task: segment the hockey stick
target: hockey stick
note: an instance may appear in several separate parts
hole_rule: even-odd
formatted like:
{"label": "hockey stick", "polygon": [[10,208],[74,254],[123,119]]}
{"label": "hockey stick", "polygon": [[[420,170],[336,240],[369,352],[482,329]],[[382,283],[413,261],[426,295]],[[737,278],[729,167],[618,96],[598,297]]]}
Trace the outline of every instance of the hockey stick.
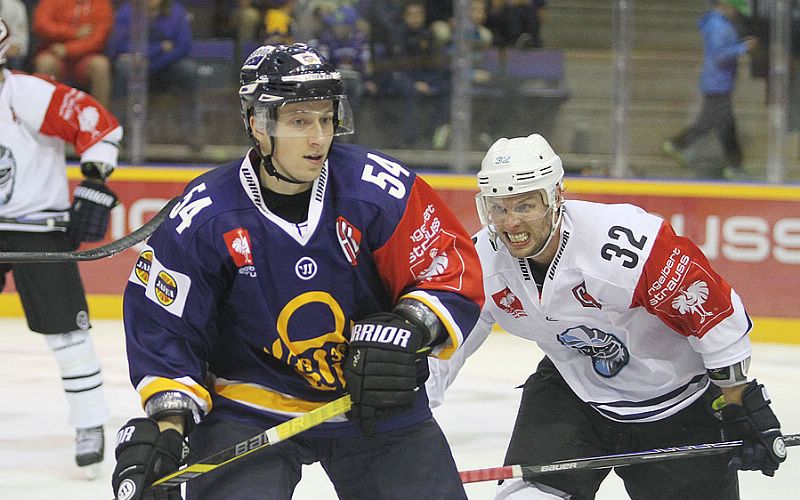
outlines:
{"label": "hockey stick", "polygon": [[133,246],[149,237],[161,223],[172,209],[181,199],[179,196],[169,201],[153,218],[131,233],[119,239],[98,247],[82,251],[56,252],[0,252],[0,263],[60,262],[81,261],[90,261],[112,256]]}
{"label": "hockey stick", "polygon": [[[459,473],[463,483],[467,483],[517,478],[530,478],[540,474],[565,471],[604,469],[673,459],[727,453],[740,446],[742,441],[734,441],[664,448],[638,452],[555,461],[549,464],[535,465],[513,465],[500,467],[463,471]],[[800,446],[800,434],[783,435],[785,446]]]}
{"label": "hockey stick", "polygon": [[277,425],[233,446],[161,478],[152,483],[152,488],[169,488],[177,486],[187,481],[268,446],[273,445],[327,421],[332,418],[345,413],[351,408],[350,395],[346,395],[305,414]]}

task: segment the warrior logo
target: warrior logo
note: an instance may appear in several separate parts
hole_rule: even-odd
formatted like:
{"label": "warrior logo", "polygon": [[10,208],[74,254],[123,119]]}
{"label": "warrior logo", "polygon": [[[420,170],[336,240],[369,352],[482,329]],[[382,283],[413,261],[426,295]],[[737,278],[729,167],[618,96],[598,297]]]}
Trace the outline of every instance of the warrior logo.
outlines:
{"label": "warrior logo", "polygon": [[514,318],[518,319],[529,315],[524,310],[520,300],[508,287],[507,287],[491,296],[498,307],[507,313],[511,314]]}
{"label": "warrior logo", "polygon": [[9,200],[12,194],[15,179],[16,163],[12,151],[4,146],[0,146],[0,205],[6,204]]}
{"label": "warrior logo", "polygon": [[306,281],[312,279],[316,275],[318,268],[317,264],[312,258],[305,256],[298,260],[298,261],[295,265],[295,271],[297,276],[301,279]]}
{"label": "warrior logo", "polygon": [[249,266],[253,264],[252,253],[252,247],[250,238],[247,230],[240,227],[233,230],[226,232],[223,236],[229,252],[237,267]]}
{"label": "warrior logo", "polygon": [[336,221],[336,232],[338,241],[348,262],[353,266],[357,266],[357,259],[360,247],[362,236],[361,232],[342,216],[339,216]]}
{"label": "warrior logo", "polygon": [[562,345],[575,349],[587,356],[591,357],[595,372],[606,378],[614,377],[630,360],[627,348],[615,335],[581,325],[569,329],[556,336]]}
{"label": "warrior logo", "polygon": [[709,291],[707,283],[703,281],[698,280],[689,285],[687,289],[679,291],[679,295],[674,298],[672,302],[672,307],[677,310],[682,314],[690,313],[691,314],[696,313],[700,315],[700,324],[704,323],[707,317],[713,316],[714,312],[709,312],[704,309],[703,304],[708,300]]}
{"label": "warrior logo", "polygon": [[572,289],[573,294],[583,307],[594,307],[602,310],[602,305],[593,297],[587,292],[585,281],[579,284]]}

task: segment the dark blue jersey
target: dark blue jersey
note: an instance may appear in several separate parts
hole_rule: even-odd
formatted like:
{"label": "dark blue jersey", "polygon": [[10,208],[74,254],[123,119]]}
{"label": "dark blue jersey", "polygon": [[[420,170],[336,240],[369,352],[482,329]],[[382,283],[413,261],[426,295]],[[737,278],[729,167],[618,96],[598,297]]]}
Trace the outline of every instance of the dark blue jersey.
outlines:
{"label": "dark blue jersey", "polygon": [[[188,185],[182,201],[150,239],[131,274],[124,298],[124,315],[131,380],[144,401],[163,390],[178,390],[191,396],[209,418],[230,418],[266,428],[318,407],[346,393],[341,367],[352,322],[378,311],[390,311],[401,296],[420,300],[438,315],[450,337],[434,354],[445,359],[461,344],[476,322],[483,301],[481,268],[471,240],[452,212],[426,183],[394,158],[356,146],[335,144],[312,189],[307,222],[290,223],[270,212],[263,202],[256,169],[247,157],[203,174]],[[423,388],[415,411],[382,423],[381,431],[410,425],[431,416]],[[355,426],[341,417],[308,432],[318,435],[354,432]]]}

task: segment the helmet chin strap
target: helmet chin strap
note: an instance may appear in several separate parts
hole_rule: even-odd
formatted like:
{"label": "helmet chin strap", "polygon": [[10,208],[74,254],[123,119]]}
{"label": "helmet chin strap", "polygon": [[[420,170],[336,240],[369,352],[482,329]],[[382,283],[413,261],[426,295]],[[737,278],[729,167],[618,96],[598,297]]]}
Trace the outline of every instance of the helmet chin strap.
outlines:
{"label": "helmet chin strap", "polygon": [[282,181],[297,185],[306,184],[306,182],[293,179],[284,175],[277,171],[272,162],[272,156],[274,155],[275,143],[275,138],[270,136],[271,148],[270,155],[264,155],[258,141],[251,132],[249,135],[255,146],[255,150],[261,161],[260,162],[267,174],[274,177],[280,181]]}
{"label": "helmet chin strap", "polygon": [[539,256],[546,250],[556,233],[562,217],[563,211],[560,205],[558,209],[557,216],[555,213],[551,223],[551,228],[550,233],[547,239],[538,251],[526,257],[528,258],[534,258]]}

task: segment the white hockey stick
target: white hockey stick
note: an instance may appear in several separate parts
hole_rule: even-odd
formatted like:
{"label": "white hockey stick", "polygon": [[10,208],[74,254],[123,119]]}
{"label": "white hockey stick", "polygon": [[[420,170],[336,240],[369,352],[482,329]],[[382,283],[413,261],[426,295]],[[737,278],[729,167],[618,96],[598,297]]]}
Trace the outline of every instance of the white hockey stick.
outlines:
{"label": "white hockey stick", "polygon": [[[467,483],[517,478],[532,478],[539,475],[549,473],[593,469],[604,469],[681,458],[727,453],[742,445],[742,440],[724,442],[681,446],[637,452],[557,461],[548,464],[532,465],[512,465],[500,467],[463,471],[459,473],[463,483]],[[800,434],[791,434],[782,436],[786,446],[800,446]]]}
{"label": "white hockey stick", "polygon": [[161,223],[172,209],[181,199],[179,196],[169,201],[153,218],[131,233],[119,239],[98,247],[82,251],[58,252],[0,252],[0,263],[60,262],[83,261],[90,261],[112,256],[127,249],[149,237]]}

